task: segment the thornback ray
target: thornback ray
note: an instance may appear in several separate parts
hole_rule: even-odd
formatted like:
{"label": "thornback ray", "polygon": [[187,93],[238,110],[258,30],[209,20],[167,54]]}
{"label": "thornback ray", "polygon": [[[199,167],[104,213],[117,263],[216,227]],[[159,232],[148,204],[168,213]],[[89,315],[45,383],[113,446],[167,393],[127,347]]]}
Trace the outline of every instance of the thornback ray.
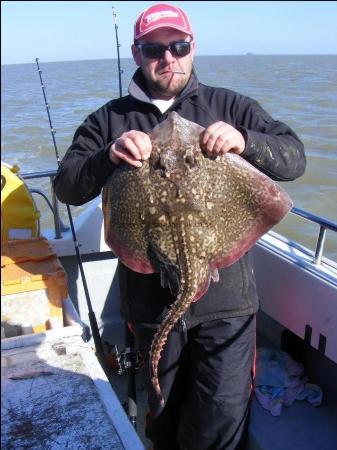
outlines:
{"label": "thornback ray", "polygon": [[175,324],[187,310],[192,302],[198,300],[208,289],[211,279],[218,281],[218,270],[234,263],[254,245],[258,239],[282,219],[292,207],[292,202],[287,193],[272,180],[254,167],[242,157],[231,152],[214,158],[204,154],[200,147],[200,135],[205,128],[183,118],[175,112],[171,112],[168,117],[149,133],[152,144],[151,157],[138,168],[122,163],[114,169],[103,190],[103,207],[106,242],[122,263],[134,271],[145,274],[160,272],[162,286],[169,286],[176,299],[153,339],[150,352],[150,362],[153,384],[164,406],[158,379],[158,365],[163,348],[170,332]]}

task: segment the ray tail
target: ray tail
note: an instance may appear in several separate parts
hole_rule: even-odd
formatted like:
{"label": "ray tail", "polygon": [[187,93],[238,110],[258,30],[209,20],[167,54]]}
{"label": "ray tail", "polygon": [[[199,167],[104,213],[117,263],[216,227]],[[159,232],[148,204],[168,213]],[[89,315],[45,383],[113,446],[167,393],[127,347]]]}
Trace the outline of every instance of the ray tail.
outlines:
{"label": "ray tail", "polygon": [[180,286],[178,296],[154,337],[152,343],[150,353],[150,366],[151,380],[155,390],[160,398],[161,406],[164,406],[164,399],[161,392],[158,375],[158,366],[162,351],[168,338],[169,334],[175,325],[187,310],[197,295],[200,290],[200,286],[205,284],[210,277],[210,273],[207,264],[190,251],[190,246],[188,242],[188,236],[190,236],[182,218],[179,225],[171,229],[175,236],[177,244],[177,250],[178,262],[180,270]]}

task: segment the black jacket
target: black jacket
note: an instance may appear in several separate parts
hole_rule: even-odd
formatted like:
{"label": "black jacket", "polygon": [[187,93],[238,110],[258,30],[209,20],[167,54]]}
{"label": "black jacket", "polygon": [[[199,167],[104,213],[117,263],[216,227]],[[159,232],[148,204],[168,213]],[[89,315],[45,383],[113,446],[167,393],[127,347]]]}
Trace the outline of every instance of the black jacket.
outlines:
{"label": "black jacket", "polygon": [[[246,143],[245,151],[240,155],[274,180],[283,181],[293,180],[302,175],[306,164],[303,145],[294,132],[285,124],[275,120],[254,100],[227,89],[210,87],[199,83],[194,74],[168,111],[162,114],[156,106],[148,102],[142,74],[138,68],[129,87],[130,95],[109,102],[90,115],[76,131],[73,142],[63,159],[54,182],[55,191],[60,201],[78,206],[98,196],[108,177],[115,167],[108,157],[109,147],[123,132],[133,129],[148,132],[157,124],[165,119],[170,111],[174,110],[183,117],[204,127],[218,121],[224,121],[237,128],[244,136]],[[193,326],[204,320],[255,313],[259,307],[250,253],[229,267],[219,271],[220,279],[218,283],[212,283],[204,297],[192,304],[185,318],[188,326]],[[127,319],[134,322],[157,323],[161,321],[173,299],[168,289],[161,288],[158,274],[146,275],[138,274],[119,264],[122,309]]]}

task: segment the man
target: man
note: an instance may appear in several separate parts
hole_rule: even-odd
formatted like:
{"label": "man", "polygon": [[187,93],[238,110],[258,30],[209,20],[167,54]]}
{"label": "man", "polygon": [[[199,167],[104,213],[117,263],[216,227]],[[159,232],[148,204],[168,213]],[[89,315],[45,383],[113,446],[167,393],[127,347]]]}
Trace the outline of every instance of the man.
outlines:
{"label": "man", "polygon": [[[306,166],[303,145],[291,129],[268,115],[256,101],[226,89],[209,87],[198,82],[193,66],[195,43],[191,25],[184,11],[171,5],[157,4],[144,11],[136,20],[132,53],[138,68],[129,86],[129,95],[110,102],[89,116],[76,132],[73,141],[62,162],[55,180],[56,193],[61,201],[77,205],[82,204],[98,195],[116,165],[126,163],[138,168],[151,154],[151,142],[147,133],[158,123],[165,119],[169,111],[175,110],[183,117],[206,128],[200,138],[201,147],[206,154],[213,155],[235,152],[275,180],[292,180],[302,175]],[[123,314],[131,325],[144,361],[143,371],[148,389],[150,411],[147,419],[146,430],[156,449],[220,450],[245,448],[252,383],[252,374],[255,346],[255,314],[259,308],[250,253],[231,266],[221,270],[219,283],[212,283],[204,297],[192,304],[185,316],[170,334],[163,351],[159,366],[159,382],[166,401],[162,409],[150,381],[148,370],[149,348],[154,334],[174,300],[168,288],[161,288],[159,274],[144,275],[135,273],[119,263],[119,275]]]}

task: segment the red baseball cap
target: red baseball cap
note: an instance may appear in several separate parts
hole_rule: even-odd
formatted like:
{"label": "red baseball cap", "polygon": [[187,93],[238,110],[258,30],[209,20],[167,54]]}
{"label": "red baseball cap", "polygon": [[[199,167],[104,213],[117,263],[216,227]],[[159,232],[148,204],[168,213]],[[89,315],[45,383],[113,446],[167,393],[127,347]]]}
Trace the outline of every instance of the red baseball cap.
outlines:
{"label": "red baseball cap", "polygon": [[167,4],[157,4],[150,7],[140,14],[135,24],[134,31],[134,40],[138,40],[145,35],[155,30],[163,27],[167,27],[176,29],[192,36],[192,28],[186,13],[180,8]]}

